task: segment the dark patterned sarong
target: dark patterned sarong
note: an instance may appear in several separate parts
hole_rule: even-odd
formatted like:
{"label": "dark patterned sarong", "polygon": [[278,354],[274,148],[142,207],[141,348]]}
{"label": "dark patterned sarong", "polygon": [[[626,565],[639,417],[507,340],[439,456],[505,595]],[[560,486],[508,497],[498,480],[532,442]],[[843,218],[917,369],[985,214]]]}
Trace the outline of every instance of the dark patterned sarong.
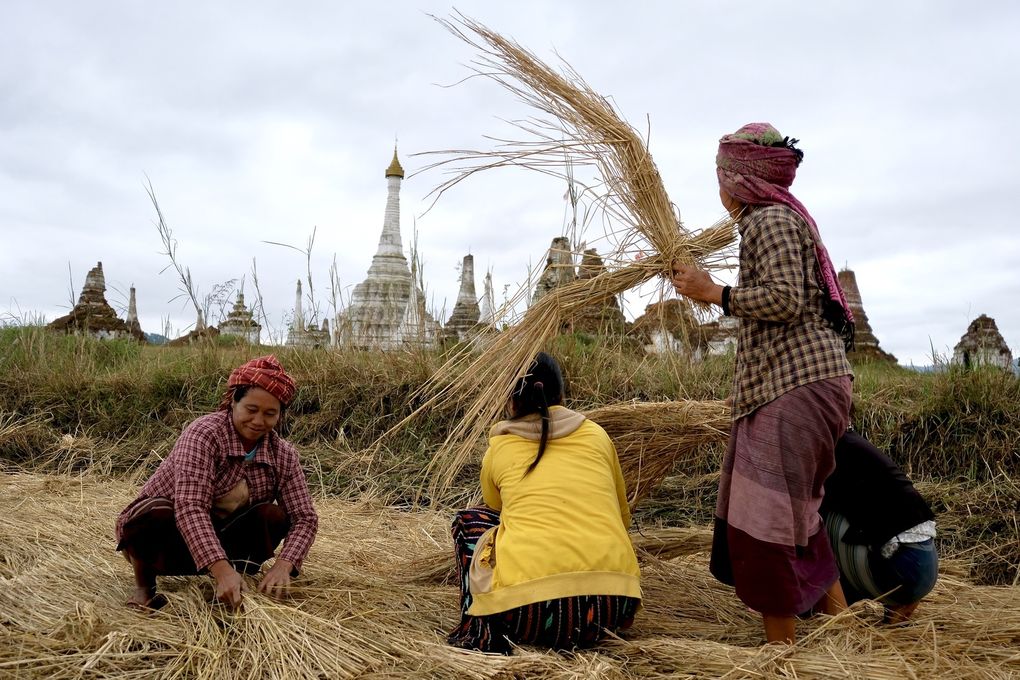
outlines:
{"label": "dark patterned sarong", "polygon": [[461,595],[461,622],[448,636],[449,644],[461,648],[510,654],[512,644],[530,644],[557,649],[572,649],[592,646],[609,634],[631,626],[641,600],[633,597],[602,595],[568,597],[534,603],[492,615],[474,616],[467,614],[472,601],[469,589],[469,572],[476,542],[489,529],[499,525],[499,513],[488,508],[471,508],[455,514],[452,529]]}
{"label": "dark patterned sarong", "polygon": [[849,377],[817,381],[791,390],[734,423],[720,478],[710,570],[720,581],[735,586],[738,597],[753,610],[773,616],[794,616],[812,608],[840,576],[819,512],[825,480],[835,467],[834,446],[848,425],[851,393]]}
{"label": "dark patterned sarong", "polygon": [[[148,566],[152,573],[159,575],[194,575],[199,573],[191,554],[176,524],[173,502],[168,498],[154,497],[139,502],[124,523],[122,535],[116,548]],[[284,510],[277,504],[264,502],[240,510],[224,518],[212,517],[213,527],[229,560],[240,573],[257,573],[263,563],[274,555],[276,549],[289,530],[290,522]]]}

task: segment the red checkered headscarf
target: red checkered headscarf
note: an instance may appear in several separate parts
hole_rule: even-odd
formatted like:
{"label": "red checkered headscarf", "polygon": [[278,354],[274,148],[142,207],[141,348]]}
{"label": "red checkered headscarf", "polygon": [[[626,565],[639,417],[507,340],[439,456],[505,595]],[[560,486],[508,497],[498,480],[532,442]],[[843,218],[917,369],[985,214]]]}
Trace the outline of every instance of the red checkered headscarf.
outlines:
{"label": "red checkered headscarf", "polygon": [[285,371],[274,355],[266,355],[252,360],[235,369],[230,375],[228,381],[228,388],[221,407],[229,407],[235,387],[243,385],[257,386],[265,390],[277,398],[283,406],[288,405],[296,393],[296,385],[294,381]]}

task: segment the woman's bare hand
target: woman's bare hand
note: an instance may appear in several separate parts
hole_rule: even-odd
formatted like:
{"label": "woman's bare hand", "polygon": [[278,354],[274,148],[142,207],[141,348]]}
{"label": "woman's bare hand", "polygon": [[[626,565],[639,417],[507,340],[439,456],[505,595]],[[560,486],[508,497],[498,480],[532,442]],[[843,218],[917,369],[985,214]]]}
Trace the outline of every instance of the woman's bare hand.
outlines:
{"label": "woman's bare hand", "polygon": [[274,564],[268,571],[259,583],[258,590],[273,597],[280,597],[289,594],[289,588],[291,580],[292,563],[284,559],[277,559]]}
{"label": "woman's bare hand", "polygon": [[694,300],[722,306],[722,287],[714,282],[708,272],[674,261],[672,265],[672,274],[671,281],[675,290],[679,294]]}

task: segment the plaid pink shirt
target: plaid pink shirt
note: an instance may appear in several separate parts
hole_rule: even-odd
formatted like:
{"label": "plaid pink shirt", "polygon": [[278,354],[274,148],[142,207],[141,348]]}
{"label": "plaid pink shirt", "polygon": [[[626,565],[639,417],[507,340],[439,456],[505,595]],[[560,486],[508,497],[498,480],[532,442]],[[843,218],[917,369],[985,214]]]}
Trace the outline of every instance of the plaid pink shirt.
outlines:
{"label": "plaid pink shirt", "polygon": [[291,562],[299,570],[315,538],[318,521],[295,447],[272,430],[265,436],[252,462],[245,462],[245,449],[237,433],[228,410],[222,410],[198,418],[186,427],[171,452],[143,487],[138,497],[118,516],[116,537],[122,537],[123,526],[137,503],[146,498],[163,497],[173,501],[177,526],[199,570],[203,570],[216,561],[228,558],[214,531],[211,515],[213,501],[233,489],[243,477],[248,485],[251,504],[276,500],[289,517],[290,528],[279,556]]}
{"label": "plaid pink shirt", "polygon": [[786,205],[774,204],[755,208],[739,220],[741,240],[738,284],[730,292],[729,307],[730,315],[741,318],[738,330],[732,416],[736,420],[793,389],[819,380],[853,374],[841,338],[822,316],[825,295],[819,283],[818,263],[809,227],[800,215]]}

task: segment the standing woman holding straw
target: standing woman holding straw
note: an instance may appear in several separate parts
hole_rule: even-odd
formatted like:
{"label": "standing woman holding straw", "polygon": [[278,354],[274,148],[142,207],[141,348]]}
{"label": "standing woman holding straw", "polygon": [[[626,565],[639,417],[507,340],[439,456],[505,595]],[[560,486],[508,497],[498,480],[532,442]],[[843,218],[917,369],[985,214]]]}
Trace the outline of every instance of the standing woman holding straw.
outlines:
{"label": "standing woman holding straw", "polygon": [[834,446],[849,424],[852,371],[844,351],[853,343],[853,318],[814,219],[789,190],[804,153],[768,123],[752,123],[721,139],[716,162],[721,202],[738,223],[741,240],[738,285],[718,286],[707,273],[675,261],[672,282],[677,292],[692,299],[721,306],[724,314],[739,318],[731,434],[720,478],[710,570],[720,581],[735,586],[739,599],[762,615],[768,642],[794,642],[796,615],[814,608],[831,615],[846,607],[836,564],[819,511],[825,478],[834,470]]}
{"label": "standing woman holding straw", "polygon": [[273,595],[285,593],[314,541],[318,522],[296,449],[275,431],[296,390],[296,384],[272,355],[251,360],[231,373],[220,409],[193,421],[184,430],[169,455],[143,487],[139,495],[117,518],[118,546],[133,567],[136,589],[127,604],[144,608],[159,608],[166,599],[156,591],[156,576],[210,573],[216,581],[216,599],[236,609],[245,588],[241,573],[256,574],[283,539],[283,550],[259,583],[258,590]]}
{"label": "standing woman holding straw", "polygon": [[630,519],[623,476],[614,445],[604,430],[585,416],[562,406],[564,381],[556,360],[540,352],[525,376],[515,384],[510,401],[510,419],[495,424],[490,431],[490,446],[482,461],[481,484],[485,506],[458,512],[452,526],[461,587],[462,623],[448,636],[451,645],[480,651],[509,653],[511,644],[532,644],[561,649],[591,646],[607,635],[630,626],[641,600],[639,565],[627,529]]}

